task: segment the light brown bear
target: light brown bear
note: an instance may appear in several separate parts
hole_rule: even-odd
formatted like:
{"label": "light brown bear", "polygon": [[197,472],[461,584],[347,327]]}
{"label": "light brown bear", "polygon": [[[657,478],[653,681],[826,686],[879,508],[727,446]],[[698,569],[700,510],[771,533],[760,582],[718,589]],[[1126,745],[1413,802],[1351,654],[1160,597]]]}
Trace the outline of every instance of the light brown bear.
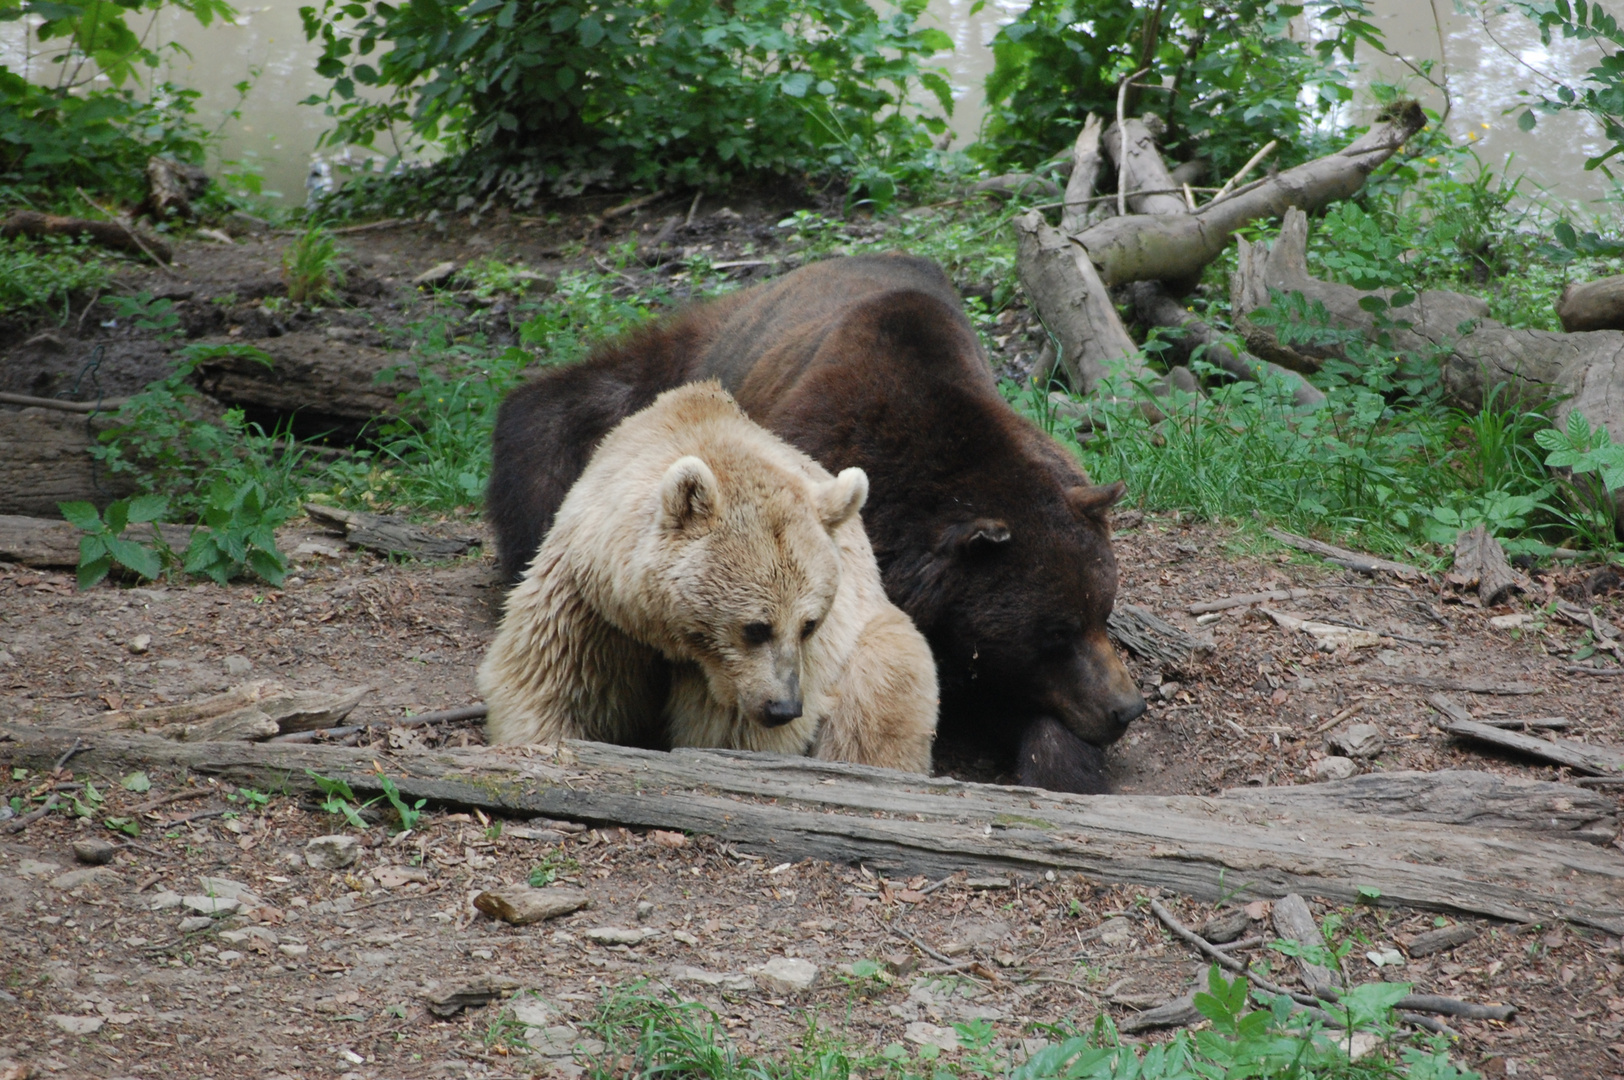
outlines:
{"label": "light brown bear", "polygon": [[507,600],[502,624],[479,672],[491,743],[552,743],[570,737],[654,747],[712,747],[769,751],[928,772],[937,716],[937,681],[930,647],[905,614],[888,601],[858,513],[869,490],[865,472],[853,467],[836,476],[748,419],[716,382],[704,382],[670,390],[608,433],[565,499],[542,546]]}

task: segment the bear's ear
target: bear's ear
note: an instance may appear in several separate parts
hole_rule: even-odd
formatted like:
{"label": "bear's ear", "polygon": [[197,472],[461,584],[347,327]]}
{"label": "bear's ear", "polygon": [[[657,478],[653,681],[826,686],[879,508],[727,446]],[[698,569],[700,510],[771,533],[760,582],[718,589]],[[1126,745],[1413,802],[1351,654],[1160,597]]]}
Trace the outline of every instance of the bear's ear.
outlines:
{"label": "bear's ear", "polygon": [[1006,522],[996,519],[980,518],[944,529],[942,546],[946,549],[967,552],[988,551],[1011,540],[1011,532]]}
{"label": "bear's ear", "polygon": [[813,486],[813,500],[821,521],[827,529],[832,530],[844,523],[859,511],[866,501],[869,488],[867,475],[861,468],[852,467],[844,470],[831,480]]}
{"label": "bear's ear", "polygon": [[720,491],[715,475],[705,462],[695,456],[683,456],[670,466],[662,479],[660,487],[662,526],[678,531],[707,527],[720,512]]}
{"label": "bear's ear", "polygon": [[1075,513],[1081,516],[1102,516],[1104,511],[1116,503],[1125,492],[1125,484],[1120,481],[1112,484],[1095,486],[1075,486],[1066,490],[1066,500]]}

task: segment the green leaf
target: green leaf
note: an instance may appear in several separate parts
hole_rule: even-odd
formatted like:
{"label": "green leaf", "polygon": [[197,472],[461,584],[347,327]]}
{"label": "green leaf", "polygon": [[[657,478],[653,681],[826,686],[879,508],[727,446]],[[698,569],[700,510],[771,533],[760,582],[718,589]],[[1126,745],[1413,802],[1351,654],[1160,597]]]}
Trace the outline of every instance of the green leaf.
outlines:
{"label": "green leaf", "polygon": [[151,789],[151,782],[145,771],[136,771],[124,777],[121,782],[121,786],[127,790],[138,793],[143,793]]}
{"label": "green leaf", "polygon": [[108,533],[116,537],[124,531],[128,523],[129,500],[116,500],[109,505],[104,513],[104,519]]}
{"label": "green leaf", "polygon": [[104,527],[99,514],[91,503],[82,501],[58,503],[59,509],[65,519],[76,528],[86,532],[98,532]]}
{"label": "green leaf", "polygon": [[146,494],[130,499],[128,514],[129,521],[133,523],[143,523],[161,520],[167,511],[168,500],[166,496],[155,494]]}
{"label": "green leaf", "polygon": [[88,589],[102,581],[110,571],[112,563],[108,556],[104,555],[96,559],[86,562],[81,562],[77,569],[77,580],[78,588],[82,590]]}
{"label": "green leaf", "polygon": [[139,543],[117,539],[112,539],[110,545],[112,557],[120,564],[149,580],[157,578],[162,571],[162,561],[155,551]]}

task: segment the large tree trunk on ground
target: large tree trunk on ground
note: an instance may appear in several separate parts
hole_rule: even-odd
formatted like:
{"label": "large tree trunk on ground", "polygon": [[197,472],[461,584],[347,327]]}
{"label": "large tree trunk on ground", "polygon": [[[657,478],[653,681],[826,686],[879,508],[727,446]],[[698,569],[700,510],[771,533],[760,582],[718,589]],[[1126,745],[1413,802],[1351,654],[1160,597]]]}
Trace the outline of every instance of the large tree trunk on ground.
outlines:
{"label": "large tree trunk on ground", "polygon": [[[1502,387],[1502,402],[1533,408],[1555,403],[1551,417],[1560,428],[1575,409],[1592,423],[1606,426],[1614,443],[1624,442],[1624,331],[1607,330],[1573,334],[1512,329],[1487,317],[1487,305],[1476,298],[1452,292],[1424,290],[1406,307],[1391,310],[1390,318],[1401,324],[1389,330],[1395,349],[1414,355],[1439,355],[1444,386],[1453,404],[1470,411],[1478,410],[1492,388]],[[1323,304],[1334,326],[1375,334],[1376,317],[1359,305],[1368,295],[1390,300],[1395,290],[1369,292],[1309,277],[1306,263],[1307,217],[1295,208],[1286,214],[1278,240],[1270,250],[1241,239],[1238,267],[1231,283],[1232,311],[1254,353],[1286,364],[1316,365],[1318,360],[1301,349],[1286,349],[1265,332],[1244,320],[1247,313],[1269,303],[1269,289],[1302,294],[1310,301]],[[1613,496],[1624,512],[1623,488]]]}
{"label": "large tree trunk on ground", "polygon": [[[317,333],[301,332],[251,342],[272,357],[272,367],[246,357],[221,357],[198,366],[195,382],[209,395],[226,404],[262,408],[286,414],[300,410],[323,417],[362,422],[398,414],[397,395],[418,385],[406,355],[346,342],[335,341]],[[376,381],[387,369],[401,368],[392,381],[381,384]]]}
{"label": "large tree trunk on ground", "polygon": [[0,408],[0,514],[60,518],[58,502],[87,501],[101,507],[134,491],[129,474],[112,474],[88,452],[96,442],[95,433],[108,424],[107,417],[88,418],[83,415],[53,410],[29,408],[18,411]]}
{"label": "large tree trunk on ground", "polygon": [[[0,514],[0,562],[15,562],[34,567],[74,567],[79,563],[81,531],[64,520],[50,520],[37,517]],[[166,544],[177,553],[185,551],[191,539],[192,527],[164,523],[158,526]],[[121,539],[148,543],[152,538],[152,524],[141,524],[127,528]]]}
{"label": "large tree trunk on ground", "polygon": [[1094,262],[1104,283],[1112,286],[1132,281],[1182,279],[1196,275],[1226,248],[1232,232],[1254,220],[1279,215],[1292,206],[1311,211],[1357,192],[1371,171],[1384,162],[1426,123],[1419,105],[1407,101],[1379,119],[1366,134],[1341,151],[1237,189],[1223,199],[1210,202],[1191,215],[1135,215],[1106,219],[1074,238]]}
{"label": "large tree trunk on ground", "polygon": [[1123,125],[1127,135],[1125,159],[1120,128],[1115,123],[1104,133],[1103,142],[1105,149],[1118,164],[1122,190],[1128,210],[1133,214],[1176,215],[1187,213],[1189,208],[1182,194],[1170,193],[1180,186],[1172,177],[1157,149],[1153,137],[1142,120],[1130,118]]}
{"label": "large tree trunk on ground", "polygon": [[[1031,789],[1010,789],[809,759],[714,751],[655,752],[590,743],[569,743],[558,753],[532,748],[390,752],[387,770],[401,797],[499,812],[700,832],[782,859],[810,858],[864,863],[888,872],[1075,871],[1097,881],[1163,887],[1206,899],[1233,894],[1277,898],[1293,892],[1351,903],[1379,889],[1377,902],[1531,922],[1555,917],[1624,934],[1624,855],[1609,847],[1551,835],[1562,820],[1539,807],[1600,805],[1586,793],[1542,783],[1487,800],[1485,814],[1502,826],[1492,830],[1363,814],[1371,805],[1401,805],[1427,813],[1428,800],[1412,793],[1385,800],[1373,791],[1380,779],[1368,776],[1343,799],[1337,785],[1317,785],[1317,803],[1279,804],[1277,792],[1254,801],[1250,789],[1219,797],[1073,796]],[[118,775],[135,768],[178,767],[267,790],[312,790],[307,768],[368,795],[380,790],[374,750],[278,744],[176,743],[147,736],[9,726],[1,729],[0,762],[47,771],[78,738],[90,744],[73,757],[73,768]],[[1444,820],[1483,817],[1457,805],[1443,809]],[[1441,790],[1459,773],[1432,777]]]}

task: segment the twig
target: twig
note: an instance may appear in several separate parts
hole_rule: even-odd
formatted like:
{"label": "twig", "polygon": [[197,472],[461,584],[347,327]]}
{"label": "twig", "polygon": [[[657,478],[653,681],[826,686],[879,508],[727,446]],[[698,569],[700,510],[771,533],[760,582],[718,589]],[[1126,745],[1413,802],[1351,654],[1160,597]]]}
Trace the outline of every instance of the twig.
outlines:
{"label": "twig", "polygon": [[111,399],[104,399],[97,402],[85,402],[67,401],[6,392],[0,392],[0,403],[78,413],[86,413],[115,410],[121,406],[129,399],[125,398]]}
{"label": "twig", "polygon": [[80,739],[76,737],[68,749],[57,760],[52,770],[53,773],[60,772],[69,760],[83,749],[89,749],[82,744]]}
{"label": "twig", "polygon": [[222,816],[231,811],[231,808],[222,808],[220,809],[200,812],[176,818],[163,822],[165,828],[180,824]]}
{"label": "twig", "polygon": [[1315,728],[1309,733],[1311,737],[1325,733],[1353,714],[1367,698],[1361,697],[1352,704],[1331,718]]}
{"label": "twig", "polygon": [[407,220],[400,218],[391,218],[368,223],[346,226],[330,230],[333,235],[350,235],[389,228],[405,224]]}
{"label": "twig", "polygon": [[129,813],[133,815],[148,813],[162,806],[175,802],[206,797],[215,793],[212,789],[206,788],[179,791],[150,800],[131,809]]}
{"label": "twig", "polygon": [[276,736],[264,741],[278,743],[299,743],[312,742],[322,736],[342,736],[370,729],[418,726],[442,722],[457,722],[485,718],[489,707],[482,703],[452,709],[435,711],[392,720],[370,722],[366,724],[338,726],[328,729],[316,729]]}
{"label": "twig", "polygon": [[686,216],[684,224],[684,228],[691,228],[703,196],[703,190],[697,191],[691,203]]}
{"label": "twig", "polygon": [[1597,668],[1585,665],[1571,664],[1573,665],[1563,665],[1558,669],[1564,672],[1583,674],[1599,677],[1615,677],[1624,676],[1624,666],[1607,668]]}
{"label": "twig", "polygon": [[1574,777],[1567,782],[1583,787],[1603,787],[1624,786],[1624,777]]}
{"label": "twig", "polygon": [[1213,948],[1226,953],[1230,953],[1260,946],[1266,944],[1270,939],[1263,936],[1254,936],[1227,943],[1214,943]]}
{"label": "twig", "polygon": [[943,964],[952,965],[959,963],[952,958],[930,947],[916,936],[894,926],[887,924],[886,929],[891,933],[906,940],[928,956]]}
{"label": "twig", "polygon": [[1220,188],[1219,192],[1208,204],[1215,203],[1227,196],[1237,183],[1242,181],[1259,163],[1270,155],[1278,147],[1278,140],[1271,140],[1248,160],[1236,174]]}
{"label": "twig", "polygon": [[1150,69],[1144,68],[1123,80],[1119,87],[1116,106],[1116,127],[1118,134],[1118,186],[1117,195],[1119,216],[1126,216],[1126,184],[1128,149],[1125,128],[1125,107],[1127,91],[1131,83]]}
{"label": "twig", "polygon": [[148,255],[163,273],[176,280],[183,279],[167,266],[122,218],[91,200],[81,187],[75,189],[84,201],[120,227],[144,253]]}
{"label": "twig", "polygon": [[1355,629],[1393,640],[1427,646],[1446,647],[1446,642],[1433,639],[1422,639],[1375,629],[1334,617],[1322,615],[1316,615],[1313,620]]}
{"label": "twig", "polygon": [[21,832],[31,824],[45,817],[57,807],[57,796],[52,793],[41,807],[10,822],[7,826],[7,832],[13,834]]}
{"label": "twig", "polygon": [[76,328],[76,336],[83,337],[84,325],[85,320],[100,300],[101,295],[99,290],[94,293],[79,317]]}

